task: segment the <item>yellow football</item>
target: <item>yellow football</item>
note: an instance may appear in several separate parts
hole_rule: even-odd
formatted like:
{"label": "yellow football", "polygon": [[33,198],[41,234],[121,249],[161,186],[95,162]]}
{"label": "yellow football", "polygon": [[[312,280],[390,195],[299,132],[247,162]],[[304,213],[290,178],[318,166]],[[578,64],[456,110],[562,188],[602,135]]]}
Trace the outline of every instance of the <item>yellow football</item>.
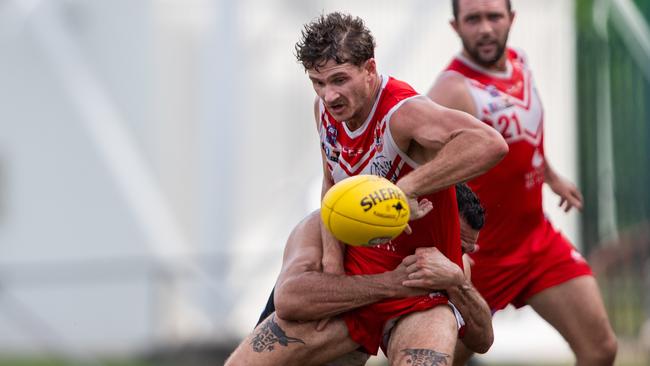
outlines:
{"label": "yellow football", "polygon": [[321,217],[326,227],[337,239],[346,244],[356,246],[369,246],[383,244],[398,236],[405,228],[409,220],[410,213],[408,203],[404,194],[396,185],[384,178],[372,175],[360,175],[347,178],[334,185],[323,197],[321,208]]}

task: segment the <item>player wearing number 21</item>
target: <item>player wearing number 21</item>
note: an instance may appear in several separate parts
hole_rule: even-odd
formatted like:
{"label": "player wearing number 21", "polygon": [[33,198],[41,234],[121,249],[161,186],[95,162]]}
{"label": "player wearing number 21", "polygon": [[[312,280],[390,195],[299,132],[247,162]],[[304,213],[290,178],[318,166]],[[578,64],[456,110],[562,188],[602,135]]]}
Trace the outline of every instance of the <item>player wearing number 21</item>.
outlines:
{"label": "player wearing number 21", "polygon": [[[507,47],[507,39],[514,17],[509,0],[452,0],[454,18],[450,23],[462,41],[463,49],[440,76],[429,93],[431,99],[442,105],[469,113],[500,133],[509,144],[509,153],[494,169],[468,182],[486,209],[485,225],[478,240],[480,250],[473,254],[472,281],[495,313],[511,303],[517,307],[529,305],[559,331],[574,351],[579,365],[612,365],[616,352],[616,339],[609,324],[596,282],[586,261],[563,235],[553,228],[542,209],[542,186],[545,182],[560,198],[560,204],[567,211],[573,207],[582,209],[582,198],[576,186],[556,173],[545,158],[543,140],[543,110],[526,57],[522,50]],[[456,365],[464,364],[470,353],[460,348],[454,361]]]}

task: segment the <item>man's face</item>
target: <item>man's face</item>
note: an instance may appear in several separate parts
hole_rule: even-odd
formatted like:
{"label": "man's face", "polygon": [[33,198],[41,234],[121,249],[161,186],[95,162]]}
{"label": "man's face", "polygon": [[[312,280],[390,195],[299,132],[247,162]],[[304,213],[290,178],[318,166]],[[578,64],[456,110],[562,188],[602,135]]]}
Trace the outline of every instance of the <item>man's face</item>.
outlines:
{"label": "man's face", "polygon": [[316,93],[323,101],[328,111],[336,120],[341,121],[363,122],[372,107],[372,78],[375,74],[375,63],[373,58],[358,66],[349,63],[337,64],[334,60],[330,60],[324,65],[307,71]]}
{"label": "man's face", "polygon": [[493,66],[503,55],[506,45],[510,28],[514,17],[514,13],[509,12],[505,0],[459,0],[458,15],[457,19],[452,20],[451,24],[461,39],[465,49],[474,62],[486,67]]}
{"label": "man's face", "polygon": [[461,215],[460,220],[460,233],[462,252],[465,253],[473,253],[478,249],[476,244],[479,236],[479,231],[474,229],[467,223],[465,219]]}

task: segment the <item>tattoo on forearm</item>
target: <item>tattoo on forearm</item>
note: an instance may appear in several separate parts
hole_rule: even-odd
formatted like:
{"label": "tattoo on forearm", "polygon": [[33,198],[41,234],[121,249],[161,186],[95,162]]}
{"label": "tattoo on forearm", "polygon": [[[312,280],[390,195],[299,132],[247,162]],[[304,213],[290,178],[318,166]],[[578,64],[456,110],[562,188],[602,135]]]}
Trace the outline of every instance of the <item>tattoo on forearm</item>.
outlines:
{"label": "tattoo on forearm", "polygon": [[428,349],[403,349],[402,352],[406,355],[407,359],[406,363],[415,366],[433,366],[448,365],[448,360],[450,356],[447,354]]}
{"label": "tattoo on forearm", "polygon": [[299,343],[306,344],[301,339],[287,336],[285,332],[275,321],[273,315],[269,320],[263,323],[250,343],[254,351],[260,353],[266,350],[272,352],[276,343],[286,347],[290,343]]}

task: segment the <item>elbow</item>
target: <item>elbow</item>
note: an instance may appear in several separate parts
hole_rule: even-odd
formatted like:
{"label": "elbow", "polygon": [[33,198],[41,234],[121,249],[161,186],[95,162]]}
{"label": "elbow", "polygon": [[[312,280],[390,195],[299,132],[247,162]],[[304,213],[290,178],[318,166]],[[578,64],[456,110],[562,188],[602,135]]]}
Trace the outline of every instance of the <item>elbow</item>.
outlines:
{"label": "elbow", "polygon": [[489,335],[487,331],[484,338],[479,342],[477,344],[474,350],[476,353],[483,354],[489,351],[494,341],[494,338],[493,333],[490,328],[490,330]]}
{"label": "elbow", "polygon": [[489,129],[483,130],[484,134],[483,142],[482,155],[485,159],[484,161],[488,170],[499,163],[509,152],[509,148],[507,143],[500,133],[490,127]]}
{"label": "elbow", "polygon": [[295,310],[291,305],[289,302],[284,302],[276,301],[275,306],[275,310],[276,316],[282,319],[287,320],[297,320],[299,319],[294,319]]}
{"label": "elbow", "polygon": [[308,321],[317,319],[317,314],[315,314],[309,310],[315,308],[305,303],[303,295],[291,289],[290,286],[282,286],[277,288],[274,295],[275,313],[279,318],[290,321]]}
{"label": "elbow", "polygon": [[277,287],[274,294],[274,298],[275,312],[278,317],[285,320],[296,321],[302,319],[298,319],[297,316],[299,312],[299,307],[295,299],[295,295],[290,292],[286,287],[287,286]]}
{"label": "elbow", "polygon": [[288,304],[278,304],[275,311],[277,316],[278,317],[284,320],[291,321],[311,321],[319,319],[318,315],[305,310],[305,306],[297,306],[294,304],[286,303]]}
{"label": "elbow", "polygon": [[494,337],[492,327],[489,327],[489,329],[485,329],[480,336],[476,336],[472,337],[468,336],[464,337],[462,340],[466,347],[472,351],[479,354],[483,354],[489,351],[494,341]]}
{"label": "elbow", "polygon": [[503,137],[497,132],[493,129],[492,148],[493,152],[496,163],[500,161],[507,155],[509,151],[509,147],[507,143]]}

